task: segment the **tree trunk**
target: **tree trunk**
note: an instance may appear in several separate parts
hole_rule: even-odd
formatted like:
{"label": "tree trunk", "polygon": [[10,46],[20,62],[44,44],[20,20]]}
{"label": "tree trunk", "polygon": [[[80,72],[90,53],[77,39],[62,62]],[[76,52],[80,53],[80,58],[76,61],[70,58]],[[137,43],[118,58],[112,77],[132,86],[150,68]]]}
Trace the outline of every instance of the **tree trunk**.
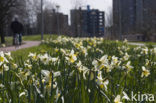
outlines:
{"label": "tree trunk", "polygon": [[5,37],[3,29],[3,25],[1,23],[0,27],[0,31],[1,43],[4,44],[5,42]]}

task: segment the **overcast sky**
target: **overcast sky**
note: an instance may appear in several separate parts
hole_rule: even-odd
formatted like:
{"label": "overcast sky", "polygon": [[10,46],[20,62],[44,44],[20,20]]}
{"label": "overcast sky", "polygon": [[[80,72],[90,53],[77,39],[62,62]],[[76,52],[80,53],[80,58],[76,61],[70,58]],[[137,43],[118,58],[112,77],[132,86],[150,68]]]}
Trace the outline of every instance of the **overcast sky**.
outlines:
{"label": "overcast sky", "polygon": [[[102,11],[105,11],[106,15],[110,13],[109,12],[112,7],[112,0],[80,0],[82,2],[85,7],[85,5],[89,5],[92,7],[90,8],[97,9],[98,9]],[[60,5],[60,12],[62,12],[69,15],[70,13],[70,8],[71,10],[74,6],[74,2],[75,0],[46,0],[51,2],[59,5]],[[79,0],[77,0],[78,2]]]}

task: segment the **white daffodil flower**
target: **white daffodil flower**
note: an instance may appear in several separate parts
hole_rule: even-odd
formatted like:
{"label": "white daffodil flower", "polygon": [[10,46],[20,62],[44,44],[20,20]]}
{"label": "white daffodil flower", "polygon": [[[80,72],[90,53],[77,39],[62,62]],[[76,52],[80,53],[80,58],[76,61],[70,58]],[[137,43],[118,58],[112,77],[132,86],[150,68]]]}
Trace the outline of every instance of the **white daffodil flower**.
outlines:
{"label": "white daffodil flower", "polygon": [[126,69],[128,72],[132,70],[131,69],[135,68],[129,64],[131,64],[131,61],[128,61],[126,65],[125,64]]}
{"label": "white daffodil flower", "polygon": [[30,64],[24,63],[26,64],[24,64],[27,69],[32,69],[32,65]]}
{"label": "white daffodil flower", "polygon": [[129,59],[130,57],[130,55],[128,55],[127,51],[123,57],[123,61],[124,59],[125,61]]}
{"label": "white daffodil flower", "polygon": [[89,70],[87,67],[83,66],[82,68],[83,72],[83,77],[86,81],[86,76],[85,76],[87,72],[88,74]]}
{"label": "white daffodil flower", "polygon": [[9,63],[9,62],[5,56],[4,55],[3,51],[1,51],[0,54],[0,67],[4,62]]}
{"label": "white daffodil flower", "polygon": [[141,77],[148,77],[150,75],[150,71],[148,70],[143,66],[142,67],[142,73]]}
{"label": "white daffodil flower", "polygon": [[11,60],[13,60],[13,58],[11,56],[11,52],[8,52],[4,54]]}
{"label": "white daffodil flower", "polygon": [[36,61],[37,60],[37,56],[36,53],[29,53],[28,57],[32,58],[31,59]]}
{"label": "white daffodil flower", "polygon": [[103,89],[104,87],[107,92],[107,87],[109,83],[108,79],[106,79],[106,80],[102,78],[102,72],[100,71],[99,70],[98,75],[96,81],[96,82],[99,86],[99,87]]}
{"label": "white daffodil flower", "polygon": [[67,61],[68,60],[70,63],[74,63],[77,59],[77,55],[75,53],[74,55],[74,50],[71,50],[71,52],[68,56],[67,54],[67,57],[65,57]]}
{"label": "white daffodil flower", "polygon": [[144,49],[143,47],[141,54],[146,54],[147,55],[149,50],[148,49],[146,46]]}
{"label": "white daffodil flower", "polygon": [[12,65],[13,69],[14,69],[18,68],[17,64],[13,63]]}
{"label": "white daffodil flower", "polygon": [[4,86],[3,84],[0,84],[0,87],[1,89],[5,87]]}
{"label": "white daffodil flower", "polygon": [[115,65],[114,66],[118,64],[119,60],[118,62],[118,57],[112,56],[112,58],[111,65]]}
{"label": "white daffodil flower", "polygon": [[122,103],[121,100],[121,96],[119,95],[117,95],[114,100],[114,103]]}
{"label": "white daffodil flower", "polygon": [[9,69],[9,65],[8,67],[5,63],[3,66],[4,66],[4,71],[8,71]]}

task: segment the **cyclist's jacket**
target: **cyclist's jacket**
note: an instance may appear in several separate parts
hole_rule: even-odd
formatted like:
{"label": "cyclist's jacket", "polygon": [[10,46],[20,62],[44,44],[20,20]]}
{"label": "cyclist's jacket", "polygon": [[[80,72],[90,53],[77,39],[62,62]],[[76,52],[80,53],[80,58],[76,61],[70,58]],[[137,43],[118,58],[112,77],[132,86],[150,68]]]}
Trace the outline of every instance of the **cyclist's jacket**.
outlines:
{"label": "cyclist's jacket", "polygon": [[11,29],[13,32],[14,33],[22,33],[23,29],[23,25],[21,23],[17,21],[13,21],[11,24]]}

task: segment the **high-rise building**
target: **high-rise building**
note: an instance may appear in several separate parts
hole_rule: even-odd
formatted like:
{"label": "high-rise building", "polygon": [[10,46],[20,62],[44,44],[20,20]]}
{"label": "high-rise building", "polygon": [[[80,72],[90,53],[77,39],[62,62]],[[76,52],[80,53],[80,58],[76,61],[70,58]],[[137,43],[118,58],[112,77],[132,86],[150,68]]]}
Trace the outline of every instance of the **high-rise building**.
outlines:
{"label": "high-rise building", "polygon": [[122,34],[131,33],[135,31],[137,16],[136,9],[136,0],[113,0],[113,21],[114,29],[116,36],[121,37]]}
{"label": "high-rise building", "polygon": [[[68,15],[64,15],[63,13],[57,12],[55,10],[51,11],[49,10],[45,10],[44,13],[44,33],[47,34],[67,34],[67,30],[69,29],[68,20]],[[40,23],[41,25],[41,21],[40,17],[41,19],[41,15],[40,12],[37,16],[38,30],[39,33],[41,29],[39,28],[41,28]]]}
{"label": "high-rise building", "polygon": [[156,8],[155,3],[156,5],[156,0],[113,0],[113,19],[114,35],[115,33],[117,37],[121,37],[121,35],[128,34],[130,34],[142,32],[142,31],[145,27],[146,29],[147,23],[150,28],[155,29],[156,21]]}
{"label": "high-rise building", "polygon": [[144,28],[150,29],[151,32],[155,32],[156,34],[156,0],[143,0],[143,19],[144,23],[143,24]]}
{"label": "high-rise building", "polygon": [[104,36],[105,20],[105,16],[104,12],[100,11],[96,9],[90,9],[89,5],[88,7],[87,5],[87,9],[82,9],[82,8],[71,10],[71,27],[73,34],[73,36],[80,36],[82,37],[87,36],[85,37],[92,36]]}

